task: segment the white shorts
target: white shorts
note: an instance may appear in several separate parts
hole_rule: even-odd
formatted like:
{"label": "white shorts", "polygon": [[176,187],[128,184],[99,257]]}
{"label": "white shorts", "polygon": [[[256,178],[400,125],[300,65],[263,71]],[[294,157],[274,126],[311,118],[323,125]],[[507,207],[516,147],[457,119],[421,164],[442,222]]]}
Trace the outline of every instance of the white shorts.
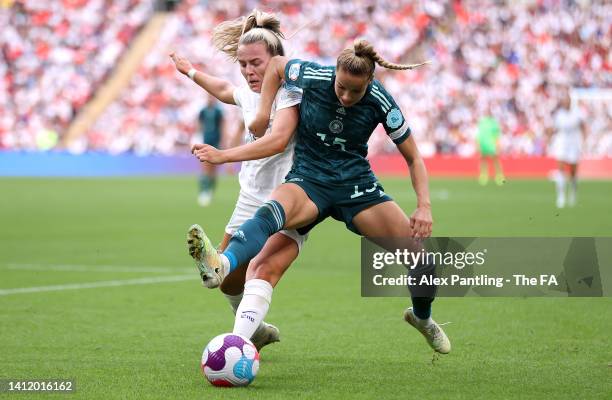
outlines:
{"label": "white shorts", "polygon": [[557,161],[561,161],[570,164],[577,164],[580,159],[582,148],[582,144],[580,138],[566,137],[558,135],[554,138],[552,145],[552,155]]}
{"label": "white shorts", "polygon": [[[226,234],[231,235],[247,220],[253,217],[258,208],[260,208],[265,202],[241,190],[233,213],[225,229]],[[297,230],[282,230],[279,232],[294,240],[298,246],[298,251],[301,251],[304,243],[307,239],[308,235],[302,235],[297,232]]]}

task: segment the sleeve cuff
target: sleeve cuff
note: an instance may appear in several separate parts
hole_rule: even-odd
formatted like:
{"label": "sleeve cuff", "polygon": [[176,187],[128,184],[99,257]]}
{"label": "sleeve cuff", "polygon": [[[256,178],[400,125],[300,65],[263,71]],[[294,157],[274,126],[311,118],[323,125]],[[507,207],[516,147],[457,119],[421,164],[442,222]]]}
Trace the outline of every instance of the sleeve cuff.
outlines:
{"label": "sleeve cuff", "polygon": [[399,144],[405,140],[411,133],[411,131],[406,120],[403,121],[405,122],[401,125],[399,129],[388,134],[388,136],[395,142],[393,143]]}
{"label": "sleeve cuff", "polygon": [[402,143],[409,137],[411,133],[410,129],[407,129],[407,130],[402,136],[397,139],[394,139],[393,141],[396,145],[400,145]]}

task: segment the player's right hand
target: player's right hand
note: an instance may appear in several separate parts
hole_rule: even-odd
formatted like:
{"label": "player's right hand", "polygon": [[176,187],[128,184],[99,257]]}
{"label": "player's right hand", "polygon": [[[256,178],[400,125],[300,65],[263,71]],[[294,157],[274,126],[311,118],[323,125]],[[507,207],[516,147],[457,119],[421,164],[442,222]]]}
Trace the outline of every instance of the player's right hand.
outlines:
{"label": "player's right hand", "polygon": [[200,162],[208,162],[212,164],[221,164],[226,162],[225,158],[222,151],[212,146],[205,144],[195,144],[192,148],[192,153],[197,157]]}
{"label": "player's right hand", "polygon": [[427,238],[431,236],[432,230],[433,221],[430,207],[418,207],[412,214],[410,217],[410,223],[413,233],[413,238]]}
{"label": "player's right hand", "polygon": [[174,52],[170,53],[170,57],[174,63],[177,70],[182,73],[186,75],[193,66],[192,65],[186,58],[176,54],[177,53]]}
{"label": "player's right hand", "polygon": [[197,143],[193,145],[192,144],[191,153],[195,155],[196,152],[205,146],[205,144]]}

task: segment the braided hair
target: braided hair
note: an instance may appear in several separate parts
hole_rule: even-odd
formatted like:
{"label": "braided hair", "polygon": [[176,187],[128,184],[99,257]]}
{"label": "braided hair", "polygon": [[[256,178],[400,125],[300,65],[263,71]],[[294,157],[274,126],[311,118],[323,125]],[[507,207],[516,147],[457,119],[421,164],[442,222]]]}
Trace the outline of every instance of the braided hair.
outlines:
{"label": "braided hair", "polygon": [[372,77],[375,69],[375,63],[385,68],[395,70],[402,70],[413,69],[426,64],[430,64],[430,61],[414,64],[401,64],[391,63],[385,60],[377,53],[372,44],[363,39],[355,39],[352,47],[347,48],[342,51],[337,60],[337,69],[343,68],[346,71],[354,75],[366,75]]}

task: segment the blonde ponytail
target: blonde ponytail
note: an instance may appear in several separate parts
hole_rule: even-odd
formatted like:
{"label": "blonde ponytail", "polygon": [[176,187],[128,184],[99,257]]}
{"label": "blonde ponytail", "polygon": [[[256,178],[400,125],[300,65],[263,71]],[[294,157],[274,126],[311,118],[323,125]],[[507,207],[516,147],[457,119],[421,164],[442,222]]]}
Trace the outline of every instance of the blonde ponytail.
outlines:
{"label": "blonde ponytail", "polygon": [[280,29],[280,20],[273,14],[266,13],[255,9],[248,16],[229,21],[225,21],[213,29],[213,43],[216,48],[229,56],[235,61],[237,58],[237,51],[239,46],[243,44],[250,44],[260,42],[264,42],[268,51],[272,56],[279,55],[284,55],[284,49],[281,42],[284,36]]}

